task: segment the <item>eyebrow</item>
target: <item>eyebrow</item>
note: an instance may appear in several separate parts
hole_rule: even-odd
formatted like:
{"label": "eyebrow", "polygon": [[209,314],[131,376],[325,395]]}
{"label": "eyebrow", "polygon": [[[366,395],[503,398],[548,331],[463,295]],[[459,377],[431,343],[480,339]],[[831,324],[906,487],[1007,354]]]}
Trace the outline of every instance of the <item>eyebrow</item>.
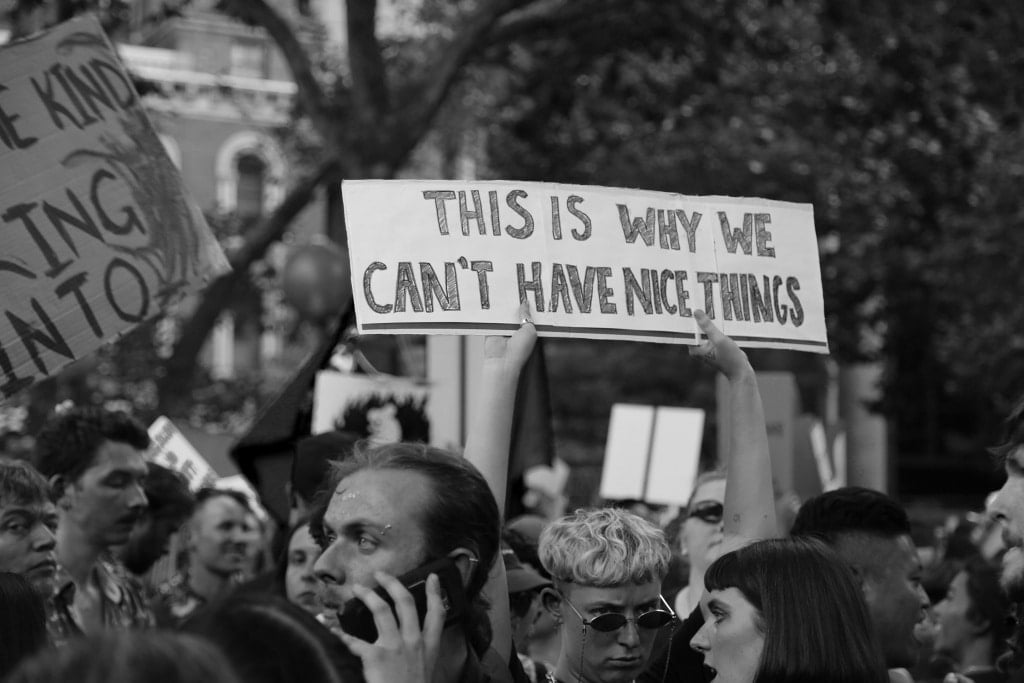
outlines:
{"label": "eyebrow", "polygon": [[728,606],[723,602],[716,598],[711,598],[708,602],[708,610],[719,609],[717,610],[728,611]]}

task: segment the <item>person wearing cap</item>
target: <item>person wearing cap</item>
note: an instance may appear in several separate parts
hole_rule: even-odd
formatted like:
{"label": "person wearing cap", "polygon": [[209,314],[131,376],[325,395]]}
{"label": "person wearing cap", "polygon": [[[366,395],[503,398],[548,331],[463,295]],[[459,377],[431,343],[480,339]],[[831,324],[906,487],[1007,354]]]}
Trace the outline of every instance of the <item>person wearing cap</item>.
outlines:
{"label": "person wearing cap", "polygon": [[289,527],[294,526],[299,520],[308,518],[313,508],[317,494],[328,481],[331,463],[341,461],[350,457],[359,437],[351,432],[332,431],[309,436],[298,441],[293,458],[288,492],[290,501],[289,520]]}
{"label": "person wearing cap", "polygon": [[513,641],[516,652],[525,672],[531,683],[545,680],[550,665],[530,657],[530,645],[533,638],[535,626],[546,614],[542,601],[543,589],[553,586],[551,582],[527,564],[521,562],[512,548],[503,542],[501,552],[506,574],[509,596],[509,604]]}

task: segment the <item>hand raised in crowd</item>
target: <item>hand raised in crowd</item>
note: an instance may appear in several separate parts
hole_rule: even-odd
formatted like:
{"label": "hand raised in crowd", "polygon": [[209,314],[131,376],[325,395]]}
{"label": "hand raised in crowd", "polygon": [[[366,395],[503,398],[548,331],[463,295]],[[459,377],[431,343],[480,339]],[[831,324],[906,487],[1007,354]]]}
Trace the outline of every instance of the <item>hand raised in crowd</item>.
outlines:
{"label": "hand raised in crowd", "polygon": [[[393,576],[378,571],[374,576],[394,602],[394,610],[374,591],[358,584],[353,584],[352,591],[372,612],[379,637],[373,644],[339,630],[335,631],[345,645],[362,660],[364,677],[367,683],[393,683],[397,681],[412,683],[429,683],[433,675],[444,627],[445,613],[438,577],[431,573],[426,582],[427,612],[421,629],[414,599],[408,590]],[[398,623],[394,617],[397,611]]]}
{"label": "hand raised in crowd", "polygon": [[745,352],[729,337],[719,330],[709,317],[702,310],[695,310],[694,315],[696,320],[707,340],[697,346],[691,346],[689,350],[690,356],[698,359],[715,368],[731,381],[737,380],[753,374],[753,370]]}
{"label": "hand raised in crowd", "polygon": [[537,340],[537,334],[528,305],[524,304],[519,307],[518,316],[521,326],[510,336],[488,335],[484,341],[483,361],[487,366],[504,371],[517,377],[530,356]]}

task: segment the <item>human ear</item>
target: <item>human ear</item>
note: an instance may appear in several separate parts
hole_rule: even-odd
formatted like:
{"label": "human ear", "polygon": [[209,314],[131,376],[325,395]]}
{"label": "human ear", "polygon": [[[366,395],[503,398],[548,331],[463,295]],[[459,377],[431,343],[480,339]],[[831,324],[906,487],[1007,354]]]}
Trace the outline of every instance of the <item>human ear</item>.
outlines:
{"label": "human ear", "polygon": [[544,588],[541,592],[540,597],[541,603],[545,610],[549,612],[557,623],[562,623],[562,600],[560,595],[554,590],[550,588]]}
{"label": "human ear", "polygon": [[460,547],[449,553],[447,556],[453,560],[461,575],[463,586],[468,586],[478,568],[479,560],[473,552],[466,548]]}
{"label": "human ear", "polygon": [[73,504],[71,487],[67,487],[67,482],[63,475],[54,475],[47,481],[54,501],[57,507],[62,510],[69,510]]}

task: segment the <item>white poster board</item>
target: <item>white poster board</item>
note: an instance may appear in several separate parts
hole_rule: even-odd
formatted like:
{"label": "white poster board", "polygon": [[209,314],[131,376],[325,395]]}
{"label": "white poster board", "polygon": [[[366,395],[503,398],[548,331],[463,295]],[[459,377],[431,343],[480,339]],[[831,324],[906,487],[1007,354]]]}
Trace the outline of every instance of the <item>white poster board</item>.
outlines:
{"label": "white poster board", "polygon": [[702,308],[724,332],[744,346],[828,352],[818,251],[811,205],[750,198],[699,196],[616,188],[502,181],[357,180],[342,183],[356,314],[360,333],[486,334],[516,329],[520,302],[530,303],[539,335],[651,341],[694,344],[699,333],[692,311]]}
{"label": "white poster board", "polygon": [[603,499],[629,499],[664,505],[686,505],[698,473],[705,415],[704,411],[699,409],[627,404],[615,404],[612,409],[599,493]]}

